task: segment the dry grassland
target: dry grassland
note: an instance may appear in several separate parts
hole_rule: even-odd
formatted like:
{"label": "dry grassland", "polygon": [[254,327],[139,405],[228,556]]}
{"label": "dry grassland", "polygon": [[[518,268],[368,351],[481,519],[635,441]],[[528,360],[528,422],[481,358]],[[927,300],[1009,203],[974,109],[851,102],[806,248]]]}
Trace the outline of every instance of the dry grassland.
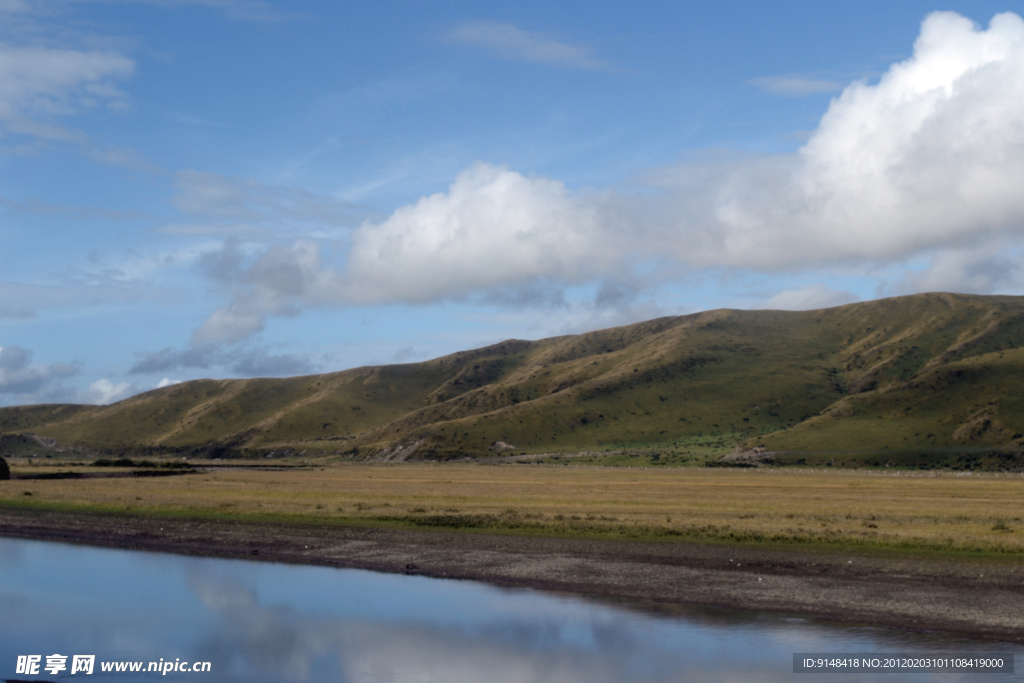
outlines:
{"label": "dry grassland", "polygon": [[346,465],[287,471],[219,470],[171,477],[0,481],[0,504],[87,508],[150,513],[198,514],[252,519],[288,517],[303,521],[410,525],[578,536],[597,536],[850,546],[959,553],[989,551],[1019,557],[1024,551],[1024,478],[1018,475],[889,474],[837,471],[600,468],[515,465]]}

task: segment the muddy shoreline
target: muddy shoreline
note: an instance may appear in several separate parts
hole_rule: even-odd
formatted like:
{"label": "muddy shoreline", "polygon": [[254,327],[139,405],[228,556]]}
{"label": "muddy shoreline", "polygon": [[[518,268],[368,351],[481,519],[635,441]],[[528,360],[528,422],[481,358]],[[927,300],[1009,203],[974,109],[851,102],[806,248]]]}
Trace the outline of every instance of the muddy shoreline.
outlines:
{"label": "muddy shoreline", "polygon": [[237,522],[233,521],[44,511],[0,507],[0,536],[193,555],[319,565],[472,580],[622,600],[781,612],[844,622],[923,630],[943,631],[976,638],[1024,643],[1024,567],[1019,563],[975,563],[868,557],[846,552],[798,552],[687,543],[653,543],[567,539],[327,525]]}

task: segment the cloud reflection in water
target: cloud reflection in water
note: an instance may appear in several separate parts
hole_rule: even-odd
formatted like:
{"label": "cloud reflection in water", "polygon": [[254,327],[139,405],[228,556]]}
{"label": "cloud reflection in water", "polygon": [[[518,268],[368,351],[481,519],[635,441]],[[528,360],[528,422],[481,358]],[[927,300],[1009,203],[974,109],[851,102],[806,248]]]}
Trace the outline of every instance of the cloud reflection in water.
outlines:
{"label": "cloud reflection in water", "polygon": [[[335,569],[107,550],[0,538],[0,678],[7,674],[3,663],[27,652],[96,653],[98,660],[150,660],[179,657],[186,661],[211,661],[215,681],[261,681],[373,683],[562,683],[790,681],[792,652],[910,652],[965,644],[935,635],[837,627],[774,615],[706,609],[667,609],[659,613],[527,590],[505,589],[469,582]],[[815,675],[817,683],[832,680],[854,683],[867,679],[852,673],[835,676]],[[124,680],[124,676],[96,674],[92,681]],[[901,675],[900,683],[931,678]]]}

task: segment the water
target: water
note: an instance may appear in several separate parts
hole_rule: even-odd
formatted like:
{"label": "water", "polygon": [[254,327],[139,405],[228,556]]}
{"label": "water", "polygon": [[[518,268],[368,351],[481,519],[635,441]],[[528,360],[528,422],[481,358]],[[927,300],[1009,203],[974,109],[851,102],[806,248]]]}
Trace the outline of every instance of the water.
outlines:
{"label": "water", "polygon": [[[815,674],[793,674],[793,652],[862,652],[935,654],[967,651],[1015,653],[1018,672],[1024,664],[1024,647],[974,642],[943,635],[841,626],[779,615],[704,609],[657,611],[523,589],[504,589],[471,582],[314,567],[189,557],[0,538],[0,678],[63,681],[197,680],[202,681],[322,681],[364,683],[638,683],[756,681],[890,681],[983,681],[993,683],[1020,679],[1019,674]],[[54,655],[95,654],[94,675],[71,674],[71,658],[64,672],[32,676],[15,674],[17,655]],[[102,661],[159,661],[210,662],[211,672],[102,673]]]}

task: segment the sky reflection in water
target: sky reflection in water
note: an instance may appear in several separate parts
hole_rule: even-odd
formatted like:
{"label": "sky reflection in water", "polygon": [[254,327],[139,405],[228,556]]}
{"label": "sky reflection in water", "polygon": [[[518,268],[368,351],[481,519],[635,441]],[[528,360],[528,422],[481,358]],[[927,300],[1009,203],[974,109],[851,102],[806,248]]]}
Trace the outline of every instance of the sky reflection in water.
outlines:
{"label": "sky reflection in water", "polygon": [[[868,681],[878,676],[792,674],[793,652],[916,652],[931,654],[969,650],[1015,652],[1019,666],[1024,664],[1024,647],[965,641],[941,635],[834,626],[776,615],[697,608],[661,613],[527,590],[503,589],[475,583],[357,571],[99,549],[43,542],[0,538],[0,679],[14,678],[17,654],[95,654],[98,661],[175,659],[212,662],[212,673],[168,673],[165,680],[246,681],[337,681],[357,683],[591,683],[703,681]],[[1016,680],[1016,676],[887,674],[886,682],[923,681]],[[84,680],[133,680],[132,674],[104,674],[98,671]],[[40,676],[40,680],[82,680],[65,672],[64,677]],[[156,674],[138,674],[136,680],[152,679]]]}

